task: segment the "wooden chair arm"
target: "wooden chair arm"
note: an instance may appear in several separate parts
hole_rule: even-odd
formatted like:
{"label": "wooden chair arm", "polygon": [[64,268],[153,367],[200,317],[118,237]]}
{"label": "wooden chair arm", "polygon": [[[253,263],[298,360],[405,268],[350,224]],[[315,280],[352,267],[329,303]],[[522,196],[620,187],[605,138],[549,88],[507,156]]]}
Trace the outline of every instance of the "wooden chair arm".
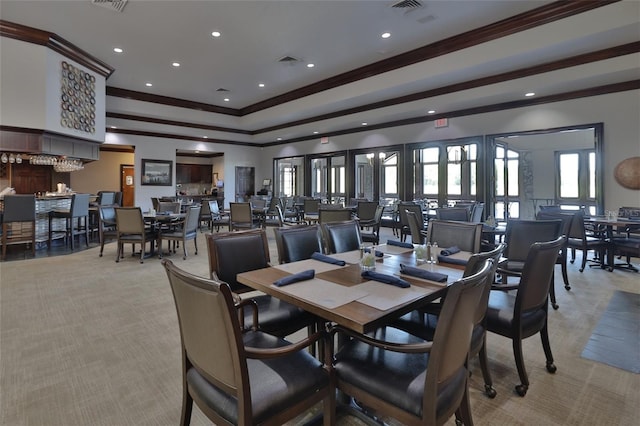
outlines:
{"label": "wooden chair arm", "polygon": [[[405,344],[382,341],[369,336],[357,333],[338,325],[334,325],[329,331],[331,335],[335,334],[336,332],[340,332],[365,343],[379,348],[395,352],[408,353],[430,353],[432,346],[432,342],[419,343],[415,344]],[[334,339],[328,339],[331,341]]]}
{"label": "wooden chair arm", "polygon": [[319,331],[295,343],[283,347],[266,349],[246,346],[244,348],[248,358],[257,359],[268,359],[280,357],[299,351],[314,344],[319,340],[325,338],[326,332],[322,331]]}

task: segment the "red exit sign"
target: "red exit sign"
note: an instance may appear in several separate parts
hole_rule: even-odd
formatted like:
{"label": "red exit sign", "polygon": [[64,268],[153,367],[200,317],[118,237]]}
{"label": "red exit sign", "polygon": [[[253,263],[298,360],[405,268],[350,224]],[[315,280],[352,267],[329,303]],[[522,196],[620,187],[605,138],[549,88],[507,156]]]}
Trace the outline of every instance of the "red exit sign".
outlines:
{"label": "red exit sign", "polygon": [[439,128],[448,127],[448,118],[442,118],[435,120],[435,128]]}

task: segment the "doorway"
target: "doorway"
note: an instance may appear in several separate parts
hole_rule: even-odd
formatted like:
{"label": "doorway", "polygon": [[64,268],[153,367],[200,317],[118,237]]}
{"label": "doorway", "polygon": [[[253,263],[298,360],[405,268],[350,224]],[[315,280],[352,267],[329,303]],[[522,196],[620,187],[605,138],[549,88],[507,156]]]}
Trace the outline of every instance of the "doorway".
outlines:
{"label": "doorway", "polygon": [[249,201],[250,197],[255,194],[255,167],[245,167],[235,166],[235,184],[236,202],[240,202]]}
{"label": "doorway", "polygon": [[134,180],[135,170],[133,165],[128,165],[120,164],[121,178],[120,189],[122,192],[122,206],[127,207],[134,206],[135,194],[135,189]]}

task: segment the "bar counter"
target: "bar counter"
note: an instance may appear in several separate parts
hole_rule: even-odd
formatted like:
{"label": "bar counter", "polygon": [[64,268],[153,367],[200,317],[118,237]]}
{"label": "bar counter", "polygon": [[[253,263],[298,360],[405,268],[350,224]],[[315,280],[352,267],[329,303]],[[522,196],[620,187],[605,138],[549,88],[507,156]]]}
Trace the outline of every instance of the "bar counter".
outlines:
{"label": "bar counter", "polygon": [[[71,194],[55,194],[57,195],[43,196],[36,197],[36,220],[35,227],[37,248],[39,248],[48,241],[49,212],[55,209],[69,209],[71,202]],[[64,231],[66,227],[65,219],[54,219],[52,222],[52,226],[54,230]],[[3,210],[4,206],[2,200],[0,200],[0,209]],[[59,238],[63,236],[62,234],[58,234]]]}

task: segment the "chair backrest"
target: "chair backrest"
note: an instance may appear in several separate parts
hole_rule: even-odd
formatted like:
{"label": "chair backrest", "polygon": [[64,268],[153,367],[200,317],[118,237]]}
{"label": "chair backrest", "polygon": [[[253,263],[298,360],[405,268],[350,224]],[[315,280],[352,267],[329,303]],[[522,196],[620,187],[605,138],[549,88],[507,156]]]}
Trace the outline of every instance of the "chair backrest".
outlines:
{"label": "chair backrest", "polygon": [[267,211],[268,214],[273,215],[277,214],[276,210],[276,206],[279,205],[279,198],[277,197],[271,197]]}
{"label": "chair backrest", "polygon": [[159,199],[156,197],[151,197],[152,206],[157,212],[161,212],[160,208]]}
{"label": "chair backrest", "polygon": [[72,217],[77,217],[88,216],[90,194],[73,194],[72,196],[70,209]]}
{"label": "chair backrest", "polygon": [[531,245],[527,255],[522,273],[522,277],[518,286],[514,310],[514,320],[519,321],[520,314],[539,309],[546,309],[549,290],[558,253],[564,243],[565,237],[561,236],[553,240],[545,242],[536,242]]}
{"label": "chair backrest", "polygon": [[561,220],[561,234],[570,237],[573,220],[576,215],[582,215],[582,231],[584,234],[584,217],[582,211],[570,212],[561,212],[551,211],[545,210],[547,211],[540,211],[536,216],[536,220]]}
{"label": "chair backrest", "polygon": [[36,215],[35,195],[4,195],[4,206],[3,221],[8,223],[11,222],[24,222],[35,221]]}
{"label": "chair backrest", "polygon": [[162,213],[167,213],[165,212],[174,213],[180,213],[180,202],[171,202],[159,201],[158,204],[157,212]]}
{"label": "chair backrest", "polygon": [[410,211],[406,211],[407,219],[410,231],[413,244],[423,244],[425,239],[425,238],[420,231],[418,220],[415,213]]}
{"label": "chair backrest", "polygon": [[502,256],[507,245],[503,242],[496,246],[496,248],[491,251],[476,253],[471,256],[468,261],[463,274],[463,277],[470,276],[479,272],[483,267],[486,260],[490,259],[492,262],[489,282],[482,294],[478,302],[479,306],[475,319],[475,324],[481,323],[485,317],[491,290],[491,285],[494,281],[495,274]]}
{"label": "chair backrest", "polygon": [[131,234],[144,234],[145,230],[141,208],[137,207],[120,207],[115,209],[117,229],[118,235]]}
{"label": "chair backrest", "polygon": [[219,206],[217,200],[210,200],[205,202],[208,206],[212,219],[218,219],[220,216]]}
{"label": "chair backrest", "polygon": [[314,214],[318,213],[319,209],[320,200],[318,199],[311,199],[305,198],[303,202],[303,207],[305,215],[306,214]]}
{"label": "chair backrest", "polygon": [[185,236],[196,233],[198,229],[200,221],[200,217],[201,205],[194,205],[189,207],[187,211],[184,223],[183,230]]}
{"label": "chair backrest", "polygon": [[447,247],[456,246],[464,251],[468,251],[472,253],[476,253],[480,251],[480,245],[483,225],[480,223],[476,223],[456,221],[447,221],[435,219],[430,221],[427,230],[427,242],[432,243],[437,242],[440,247]]}
{"label": "chair backrest", "polygon": [[232,292],[227,284],[214,281],[190,274],[178,268],[168,259],[163,259],[162,264],[166,271],[172,291],[177,312],[180,331],[183,358],[182,362],[183,374],[185,374],[190,363],[204,376],[223,391],[238,398],[239,409],[247,403],[242,394],[249,391],[248,374],[241,333],[241,328],[234,304]]}
{"label": "chair backrest", "polygon": [[116,215],[114,206],[101,206],[98,208],[99,212],[100,226],[103,227],[107,226],[112,226],[116,224]]}
{"label": "chair backrest", "polygon": [[422,220],[422,208],[419,204],[413,203],[399,203],[397,206],[399,215],[400,223],[401,227],[408,227],[409,223],[407,218],[406,211],[410,211],[415,213],[416,217],[420,218],[420,229],[424,229],[424,223]]}
{"label": "chair backrest", "polygon": [[570,225],[569,231],[567,235],[569,238],[574,239],[586,240],[587,236],[586,235],[586,231],[584,219],[584,214],[582,211],[578,211],[573,214],[573,218]]}
{"label": "chair backrest", "polygon": [[436,218],[441,220],[460,221],[466,222],[469,221],[470,215],[470,211],[469,207],[453,207],[449,208],[436,208]]}
{"label": "chair backrest", "polygon": [[251,289],[237,282],[236,275],[240,273],[268,267],[270,259],[267,237],[264,228],[245,231],[205,234],[208,250],[210,277],[227,283],[234,292],[250,291]]}
{"label": "chair backrest", "polygon": [[328,253],[340,253],[359,249],[362,243],[362,239],[359,227],[358,222],[354,220],[349,221],[321,223],[321,226]]}
{"label": "chair backrest", "polygon": [[232,223],[251,223],[253,219],[252,214],[252,208],[251,204],[247,202],[241,203],[230,203],[230,219]]}
{"label": "chair backrest", "polygon": [[[423,402],[423,420],[425,424],[436,424],[436,419],[440,419],[439,406],[443,398],[458,398],[450,406],[457,407],[462,399],[467,385],[468,370],[467,366],[468,354],[479,301],[486,286],[490,285],[491,261],[485,261],[483,266],[478,273],[461,279],[451,285],[447,291],[434,335],[432,347],[429,357],[429,367],[426,372]],[[438,393],[444,383],[449,383],[445,388],[452,393],[445,396]]]}
{"label": "chair backrest", "polygon": [[278,253],[279,263],[288,263],[311,258],[311,255],[315,252],[323,253],[323,248],[321,232],[318,225],[302,225],[298,226],[294,226],[274,228],[275,239]]}
{"label": "chair backrest", "polygon": [[117,191],[116,193],[115,191],[114,204],[114,205],[118,206],[122,206],[123,191]]}
{"label": "chair backrest", "polygon": [[202,218],[210,218],[211,216],[211,209],[210,200],[203,199],[201,203],[200,216]]}
{"label": "chair backrest", "polygon": [[554,240],[561,235],[562,220],[520,220],[512,219],[507,222],[505,233],[505,241],[507,245],[505,252],[505,256],[511,261],[525,261],[529,253],[531,245],[536,242],[541,242]]}
{"label": "chair backrest", "polygon": [[325,209],[320,207],[318,214],[318,219],[319,223],[335,222],[351,220],[351,215],[352,213],[350,209],[337,208]]}
{"label": "chair backrest", "polygon": [[264,209],[266,206],[266,200],[265,200],[262,198],[252,198],[250,201],[250,202],[252,209]]}
{"label": "chair backrest", "polygon": [[470,221],[474,223],[481,223],[482,221],[485,203],[475,203],[471,211]]}
{"label": "chair backrest", "polygon": [[98,204],[101,205],[111,205],[115,204],[115,192],[103,191],[102,190],[99,194]]}

